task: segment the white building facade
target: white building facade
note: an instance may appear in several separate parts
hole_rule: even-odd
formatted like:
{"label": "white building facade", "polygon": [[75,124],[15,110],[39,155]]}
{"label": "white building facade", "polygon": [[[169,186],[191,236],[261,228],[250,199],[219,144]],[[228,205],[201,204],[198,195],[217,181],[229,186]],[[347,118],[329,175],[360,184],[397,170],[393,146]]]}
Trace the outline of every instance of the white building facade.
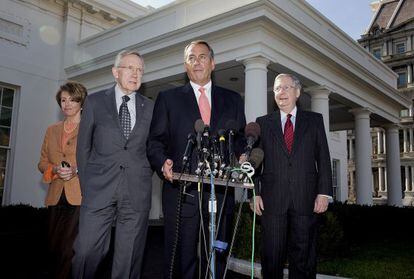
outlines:
{"label": "white building facade", "polygon": [[[67,79],[81,81],[91,93],[112,86],[114,81],[110,71],[115,55],[124,48],[137,49],[145,59],[143,94],[155,98],[158,91],[186,83],[183,62],[183,51],[186,44],[195,39],[203,39],[209,42],[215,51],[216,68],[213,78],[215,83],[240,93],[244,100],[246,117],[248,122],[273,110],[274,106],[272,89],[274,77],[283,72],[295,74],[303,82],[304,91],[299,102],[302,108],[322,113],[329,136],[334,175],[334,198],[344,202],[348,197],[347,158],[347,130],[355,130],[355,160],[356,170],[355,181],[358,204],[372,204],[372,185],[371,174],[371,144],[370,127],[381,126],[387,129],[388,151],[399,149],[398,129],[395,134],[395,123],[399,122],[399,110],[410,107],[410,100],[396,90],[397,75],[370,54],[303,0],[231,0],[227,1],[210,0],[178,1],[157,10],[150,10],[143,15],[96,34],[71,40],[67,47],[51,45],[50,50],[39,50],[38,64],[44,66],[26,76],[38,81],[38,74],[43,73],[42,79],[38,83],[22,84],[25,77],[15,71],[4,75],[10,68],[0,65],[0,82],[11,88],[16,88],[11,122],[12,130],[3,200],[4,204],[24,202],[37,206],[42,204],[46,186],[41,184],[36,167],[44,132],[47,126],[57,119],[58,109],[54,99],[54,93],[59,83]],[[388,152],[388,189],[393,189],[393,183],[400,184],[400,165],[393,152]],[[160,182],[154,177],[152,218],[156,219],[161,216]],[[389,199],[390,204],[401,205],[401,190],[395,191],[393,199]],[[17,46],[10,45],[6,56],[13,57]],[[55,65],[51,66],[50,53],[54,53]],[[73,23],[72,27],[78,30],[80,26]],[[25,63],[34,63],[28,57]],[[52,83],[49,76],[56,76]],[[48,87],[42,84],[44,79]],[[8,61],[10,66],[15,61]]]}

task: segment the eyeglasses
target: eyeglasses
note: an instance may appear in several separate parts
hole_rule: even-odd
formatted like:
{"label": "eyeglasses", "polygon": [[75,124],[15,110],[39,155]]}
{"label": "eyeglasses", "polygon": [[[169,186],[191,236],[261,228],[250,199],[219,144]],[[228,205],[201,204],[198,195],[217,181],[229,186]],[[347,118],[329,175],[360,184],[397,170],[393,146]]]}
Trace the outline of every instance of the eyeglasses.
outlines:
{"label": "eyeglasses", "polygon": [[283,89],[283,91],[287,91],[292,88],[296,88],[295,86],[287,85],[285,86],[278,86],[274,88],[274,92],[276,93],[280,93]]}
{"label": "eyeglasses", "polygon": [[139,67],[129,66],[118,66],[117,68],[127,69],[125,70],[131,73],[136,73],[134,72],[141,74],[143,74],[143,68]]}
{"label": "eyeglasses", "polygon": [[186,62],[190,64],[194,64],[197,61],[199,61],[199,63],[203,63],[207,62],[207,61],[209,57],[209,56],[205,54],[202,54],[198,56],[198,57],[194,55],[190,55],[189,58],[188,56]]}

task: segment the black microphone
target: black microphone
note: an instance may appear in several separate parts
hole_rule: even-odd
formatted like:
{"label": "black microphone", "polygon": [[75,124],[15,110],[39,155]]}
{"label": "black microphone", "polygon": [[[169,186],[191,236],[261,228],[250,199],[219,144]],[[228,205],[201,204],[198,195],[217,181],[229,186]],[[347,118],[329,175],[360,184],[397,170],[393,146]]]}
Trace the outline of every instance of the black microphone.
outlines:
{"label": "black microphone", "polygon": [[259,137],[261,132],[260,125],[255,122],[251,122],[247,124],[245,128],[245,136],[247,143],[247,145],[245,149],[245,153],[249,159],[249,157],[251,152],[252,152],[253,146],[255,144]]}
{"label": "black microphone", "polygon": [[224,129],[220,129],[218,132],[219,144],[219,152],[221,160],[224,161],[225,159],[226,140],[225,135],[226,133]]}
{"label": "black microphone", "polygon": [[197,119],[194,125],[194,128],[196,132],[197,150],[200,152],[202,148],[202,133],[203,135],[205,125],[202,119]]}
{"label": "black microphone", "polygon": [[219,149],[219,139],[217,135],[211,137],[211,156],[210,156],[212,167],[211,165],[213,175],[216,176],[216,175],[219,171],[221,157]]}
{"label": "black microphone", "polygon": [[203,134],[205,127],[205,125],[202,119],[198,119],[195,123],[194,128],[196,132],[197,152],[197,167],[195,171],[196,175],[202,175],[202,171],[204,168],[204,157],[202,140]]}
{"label": "black microphone", "polygon": [[208,156],[210,152],[210,133],[209,126],[207,125],[205,125],[204,128],[202,135],[202,148],[204,153]]}
{"label": "black microphone", "polygon": [[236,129],[237,125],[236,121],[235,121],[231,119],[227,121],[225,126],[227,131],[228,131],[228,146],[229,162],[230,166],[234,166],[235,165],[234,154],[234,148],[233,146],[234,142],[234,138],[237,131]]}
{"label": "black microphone", "polygon": [[184,154],[182,159],[182,163],[183,169],[187,163],[189,158],[191,155],[192,149],[195,142],[195,136],[193,133],[189,133],[187,139],[187,143]]}

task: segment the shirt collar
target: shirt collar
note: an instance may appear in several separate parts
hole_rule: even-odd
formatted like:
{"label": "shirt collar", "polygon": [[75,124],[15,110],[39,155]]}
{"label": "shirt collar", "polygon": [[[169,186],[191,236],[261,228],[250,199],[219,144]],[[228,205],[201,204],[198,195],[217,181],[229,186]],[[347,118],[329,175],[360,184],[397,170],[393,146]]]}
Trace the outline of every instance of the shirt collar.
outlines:
{"label": "shirt collar", "polygon": [[[291,114],[293,118],[296,118],[297,111],[297,107],[295,106],[291,112],[288,114]],[[280,110],[280,115],[281,119],[283,119],[287,117],[287,113],[284,112]]]}
{"label": "shirt collar", "polygon": [[203,86],[199,85],[191,81],[190,80],[190,85],[191,85],[193,89],[196,94],[200,94],[199,92],[199,88],[202,87],[206,90],[206,94],[207,92],[211,92],[211,88],[212,84],[211,79],[208,83]]}
{"label": "shirt collar", "polygon": [[122,97],[126,95],[129,97],[130,97],[130,102],[131,100],[133,104],[135,100],[135,98],[136,92],[132,92],[132,93],[128,95],[124,93],[121,89],[118,84],[116,84],[115,89],[115,96],[118,103],[120,101],[122,104]]}

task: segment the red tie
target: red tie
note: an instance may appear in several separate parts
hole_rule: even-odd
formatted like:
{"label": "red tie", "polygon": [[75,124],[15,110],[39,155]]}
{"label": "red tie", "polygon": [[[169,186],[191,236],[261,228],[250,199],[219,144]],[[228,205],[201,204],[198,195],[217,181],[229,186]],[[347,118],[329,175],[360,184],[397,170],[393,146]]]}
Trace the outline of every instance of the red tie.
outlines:
{"label": "red tie", "polygon": [[284,137],[286,146],[289,153],[291,153],[292,149],[293,141],[293,137],[294,133],[293,129],[293,125],[291,121],[291,114],[289,114],[288,113],[287,118],[284,128]]}
{"label": "red tie", "polygon": [[201,87],[199,89],[200,94],[198,102],[199,108],[200,113],[203,121],[205,125],[210,125],[210,121],[211,113],[210,105],[208,101],[208,99],[206,95],[205,88]]}

